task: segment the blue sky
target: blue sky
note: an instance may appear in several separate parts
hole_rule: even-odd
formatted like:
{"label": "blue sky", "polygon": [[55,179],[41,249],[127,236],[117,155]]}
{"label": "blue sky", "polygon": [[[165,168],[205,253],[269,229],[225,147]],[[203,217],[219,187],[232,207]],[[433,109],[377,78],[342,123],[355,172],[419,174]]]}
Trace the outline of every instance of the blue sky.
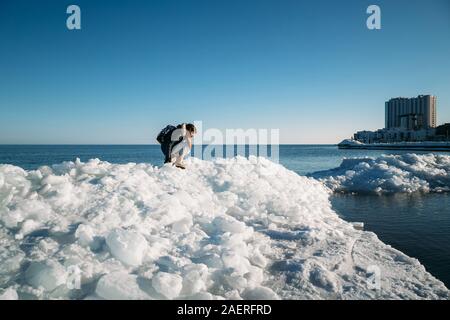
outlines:
{"label": "blue sky", "polygon": [[[154,143],[157,132],[166,124],[202,120],[204,128],[280,128],[281,143],[336,143],[360,129],[376,129],[384,126],[384,102],[391,97],[434,93],[438,98],[438,123],[450,122],[450,2],[446,0],[337,1],[263,0],[188,0],[182,1],[44,0],[39,1],[1,0],[0,8],[0,143],[84,143],[91,144]],[[382,30],[371,31],[366,28],[366,8],[371,4],[380,5],[382,12]],[[66,7],[71,4],[80,5],[82,17],[82,30],[70,31],[66,28]]]}

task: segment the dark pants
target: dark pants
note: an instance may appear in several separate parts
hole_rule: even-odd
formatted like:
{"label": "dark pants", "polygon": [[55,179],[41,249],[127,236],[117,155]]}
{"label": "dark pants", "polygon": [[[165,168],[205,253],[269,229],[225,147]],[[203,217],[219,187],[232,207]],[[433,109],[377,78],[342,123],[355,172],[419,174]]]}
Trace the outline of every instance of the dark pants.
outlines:
{"label": "dark pants", "polygon": [[169,142],[163,142],[161,145],[161,149],[163,153],[165,158],[164,163],[165,163],[171,162],[170,155],[171,145],[171,141],[167,141]]}
{"label": "dark pants", "polygon": [[170,139],[165,139],[167,140],[162,142],[164,143],[161,143],[161,149],[163,153],[165,158],[164,163],[168,163],[171,162],[171,151],[175,145],[176,145],[182,141],[182,139],[181,139],[177,141],[170,141]]}

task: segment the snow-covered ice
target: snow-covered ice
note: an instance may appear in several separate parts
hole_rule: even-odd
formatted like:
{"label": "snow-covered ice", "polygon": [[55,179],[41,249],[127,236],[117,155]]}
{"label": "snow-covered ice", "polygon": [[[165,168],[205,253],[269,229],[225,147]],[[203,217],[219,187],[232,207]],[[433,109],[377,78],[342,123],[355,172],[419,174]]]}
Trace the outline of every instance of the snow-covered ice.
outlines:
{"label": "snow-covered ice", "polygon": [[16,291],[12,288],[9,288],[5,290],[4,291],[1,295],[0,293],[0,300],[18,300],[18,296]]}
{"label": "snow-covered ice", "polygon": [[117,259],[128,265],[133,266],[139,266],[142,262],[143,256],[145,251],[147,247],[147,242],[144,236],[137,232],[119,228],[111,231],[106,238],[106,243],[112,255]]}
{"label": "snow-covered ice", "polygon": [[177,274],[164,272],[159,272],[153,276],[152,281],[152,286],[157,292],[161,294],[165,297],[171,299],[178,297],[182,289],[183,283],[182,285],[183,280],[181,276]]}
{"label": "snow-covered ice", "polygon": [[[95,159],[84,163],[77,161],[26,171],[12,165],[0,165],[0,299],[281,299],[449,299],[449,292],[442,282],[436,279],[416,260],[381,242],[374,233],[354,229],[353,225],[340,219],[332,209],[329,199],[330,189],[317,180],[299,175],[264,158],[237,158],[208,161],[191,158],[185,171],[168,166],[159,168],[146,164],[112,164]],[[400,173],[405,185],[415,181],[410,172],[433,188],[443,184],[432,181],[448,181],[448,157],[408,155],[399,158],[387,156],[382,159],[362,161],[370,166],[378,166],[378,172]]]}
{"label": "snow-covered ice", "polygon": [[325,183],[328,187],[337,192],[374,193],[395,193],[400,192],[404,193],[419,192],[435,192],[450,191],[450,156],[444,155],[428,154],[424,155],[412,154],[406,154],[402,155],[385,155],[375,158],[345,158],[338,168],[314,173],[310,176],[317,178]]}

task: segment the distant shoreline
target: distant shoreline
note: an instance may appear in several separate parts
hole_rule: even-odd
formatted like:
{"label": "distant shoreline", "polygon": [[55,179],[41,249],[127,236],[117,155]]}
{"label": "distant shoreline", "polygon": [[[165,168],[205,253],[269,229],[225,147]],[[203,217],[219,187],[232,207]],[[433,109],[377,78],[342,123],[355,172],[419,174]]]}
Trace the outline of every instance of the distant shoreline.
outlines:
{"label": "distant shoreline", "polygon": [[450,152],[450,142],[426,142],[428,141],[420,142],[408,142],[386,143],[376,143],[366,144],[354,141],[349,140],[345,140],[338,144],[338,149],[377,150],[399,150],[422,151],[439,151]]}
{"label": "distant shoreline", "polygon": [[[83,144],[0,144],[0,146],[159,146],[159,144],[85,144],[81,143]],[[335,143],[323,144],[318,143],[316,144],[312,143],[306,144],[299,143],[297,144],[293,144],[287,143],[289,144],[277,144],[280,146],[337,146],[339,145]],[[210,144],[212,145],[243,145],[241,144]],[[205,146],[210,145],[208,144],[203,144],[203,146]],[[194,143],[194,146],[198,146],[198,145]],[[250,145],[248,144],[244,144],[245,146]],[[266,144],[269,145],[273,145],[271,144]]]}

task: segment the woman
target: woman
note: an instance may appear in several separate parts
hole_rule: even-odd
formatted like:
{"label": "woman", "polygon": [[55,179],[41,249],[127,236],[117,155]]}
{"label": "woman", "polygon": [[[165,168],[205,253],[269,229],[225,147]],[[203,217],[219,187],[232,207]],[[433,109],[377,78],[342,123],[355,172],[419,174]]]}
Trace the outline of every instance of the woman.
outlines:
{"label": "woman", "polygon": [[189,154],[192,147],[192,140],[195,135],[197,131],[193,124],[186,124],[184,123],[176,127],[172,126],[168,126],[161,131],[156,140],[161,143],[161,149],[165,157],[165,163],[173,163],[177,168],[185,169],[183,162],[184,157]]}

